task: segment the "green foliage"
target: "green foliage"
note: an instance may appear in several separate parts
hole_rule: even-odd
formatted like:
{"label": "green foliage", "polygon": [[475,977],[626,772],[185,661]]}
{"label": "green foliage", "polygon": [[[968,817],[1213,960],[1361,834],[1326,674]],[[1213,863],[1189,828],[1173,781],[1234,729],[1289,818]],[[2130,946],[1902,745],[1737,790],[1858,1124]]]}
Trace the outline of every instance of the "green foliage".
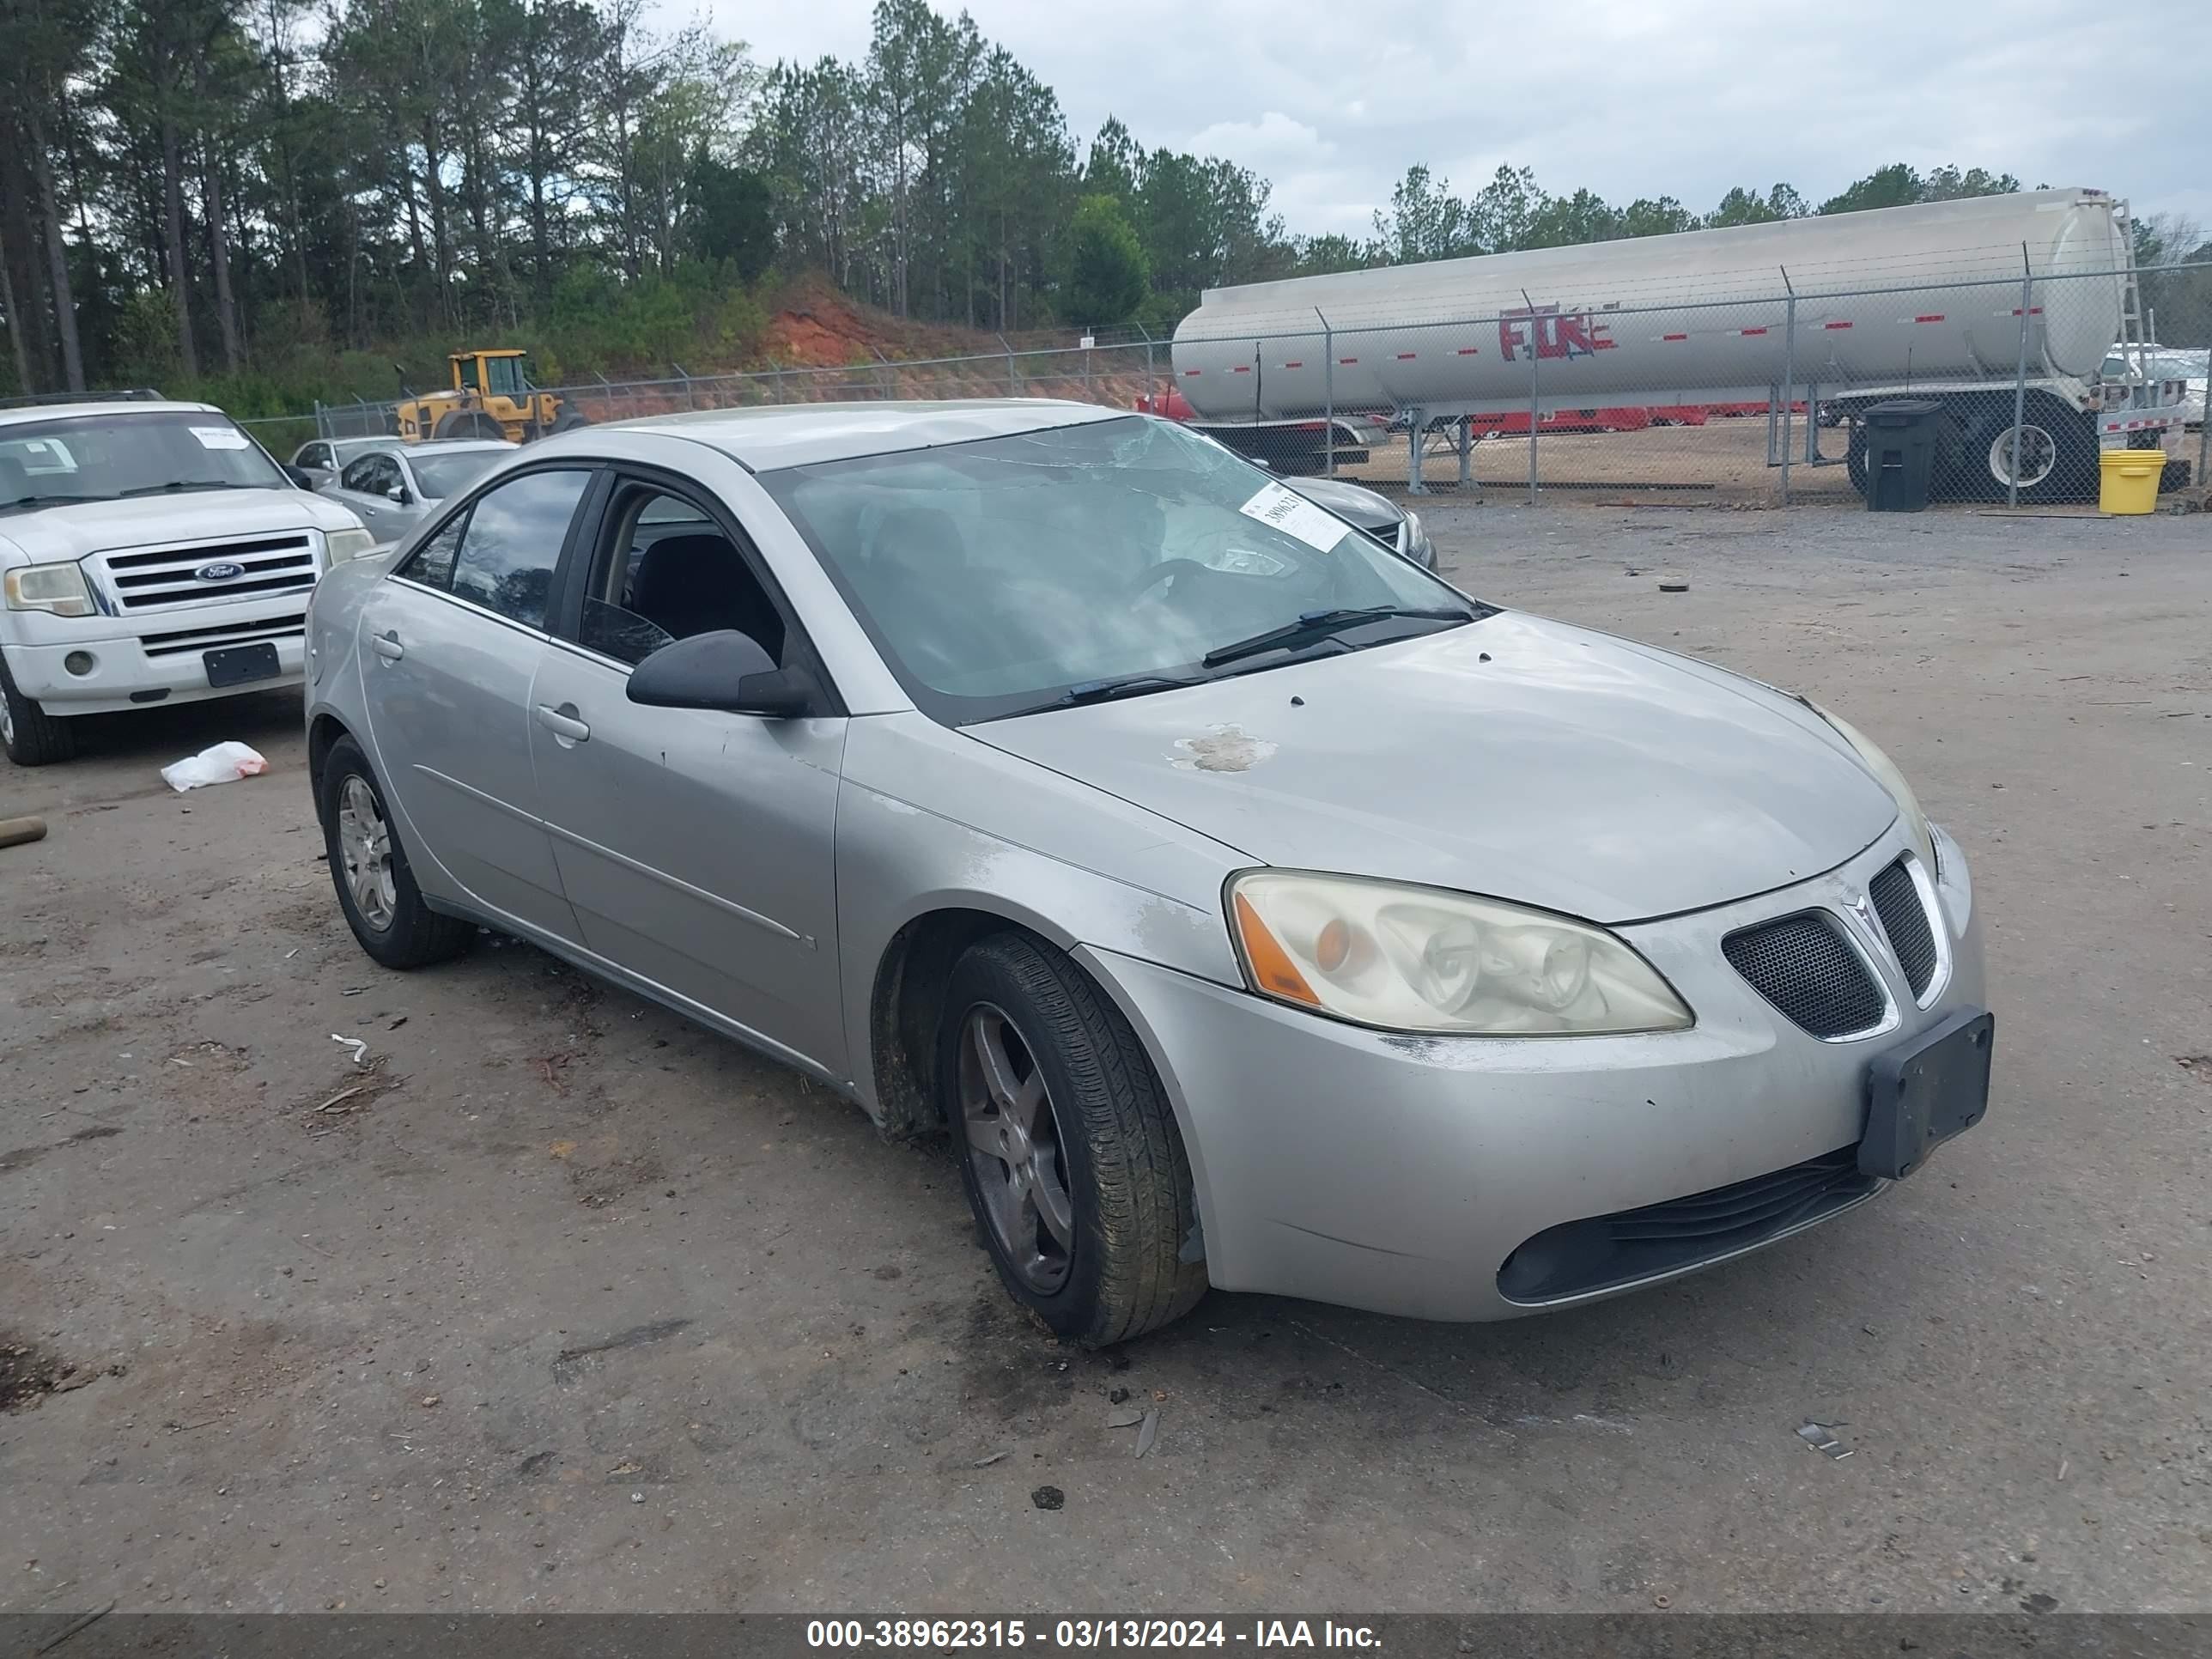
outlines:
{"label": "green foliage", "polygon": [[[503,342],[532,349],[539,380],[732,367],[757,357],[768,328],[763,284],[809,272],[908,319],[1002,331],[1131,319],[1164,335],[1207,288],[1292,275],[1790,219],[1808,210],[1790,186],[1732,190],[1703,218],[1665,194],[1613,205],[1589,189],[1547,191],[1528,167],[1504,167],[1466,196],[1424,166],[1409,167],[1366,236],[1293,237],[1272,204],[1268,180],[1218,156],[1152,148],[1111,117],[1079,148],[1054,92],[965,15],[927,0],[879,0],[864,52],[756,70],[744,47],[704,24],[656,26],[647,0],[18,0],[0,8],[0,191],[9,302],[0,375],[35,387],[149,382],[254,411],[395,393],[400,374],[423,391],[446,383],[446,350]],[[2009,173],[1897,164],[1860,179],[1821,205],[1829,213],[2018,188]]]}
{"label": "green foliage", "polygon": [[1066,308],[1072,318],[1090,325],[1118,325],[1134,315],[1150,292],[1150,270],[1145,252],[1119,202],[1114,196],[1101,194],[1084,198],[1077,206],[1071,231],[1072,253]]}

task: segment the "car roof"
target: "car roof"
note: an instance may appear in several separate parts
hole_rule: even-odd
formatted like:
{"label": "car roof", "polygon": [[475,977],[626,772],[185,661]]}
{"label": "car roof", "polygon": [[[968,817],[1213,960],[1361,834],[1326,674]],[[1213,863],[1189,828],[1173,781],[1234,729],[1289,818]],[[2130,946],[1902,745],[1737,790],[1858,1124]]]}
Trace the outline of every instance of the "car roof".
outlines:
{"label": "car roof", "polygon": [[682,412],[611,423],[622,429],[662,431],[708,445],[757,472],[841,459],[914,450],[1130,416],[1126,411],[1067,400],[1005,398],[959,401],[896,401],[787,405]]}
{"label": "car roof", "polygon": [[222,415],[225,412],[210,404],[133,398],[130,400],[59,402],[0,410],[0,428],[40,421],[93,416],[193,413]]}

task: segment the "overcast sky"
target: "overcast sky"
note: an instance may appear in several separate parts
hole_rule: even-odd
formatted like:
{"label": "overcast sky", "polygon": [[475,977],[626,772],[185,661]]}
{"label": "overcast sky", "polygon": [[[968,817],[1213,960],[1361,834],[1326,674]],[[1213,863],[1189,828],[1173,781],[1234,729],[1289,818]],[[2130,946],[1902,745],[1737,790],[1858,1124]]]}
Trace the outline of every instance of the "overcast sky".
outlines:
{"label": "overcast sky", "polygon": [[[2137,213],[2185,212],[2212,230],[2212,6],[2201,0],[2152,0],[2118,9],[2066,0],[1580,0],[1573,6],[1322,0],[969,0],[977,25],[1055,89],[1081,151],[1105,115],[1119,114],[1143,145],[1222,154],[1264,174],[1291,231],[1363,233],[1409,163],[1425,161],[1467,194],[1504,162],[1530,165],[1548,191],[1586,185],[1613,203],[1669,193],[1701,212],[1733,185],[1793,184],[1814,204],[1890,160],[2013,171],[2027,185],[2095,185],[2129,198]],[[865,53],[872,0],[659,0],[665,22],[703,15],[720,33],[747,40],[760,62]]]}

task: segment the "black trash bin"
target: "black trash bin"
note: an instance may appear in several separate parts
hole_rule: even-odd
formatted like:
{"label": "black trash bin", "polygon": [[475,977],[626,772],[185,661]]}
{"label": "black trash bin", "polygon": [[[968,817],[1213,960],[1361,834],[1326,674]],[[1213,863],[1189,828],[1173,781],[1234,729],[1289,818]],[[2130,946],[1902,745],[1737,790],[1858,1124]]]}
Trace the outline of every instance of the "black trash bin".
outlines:
{"label": "black trash bin", "polygon": [[1869,512],[1918,512],[1930,504],[1937,427],[1944,405],[1936,399],[1896,399],[1869,406],[1860,418],[1866,429],[1866,500]]}

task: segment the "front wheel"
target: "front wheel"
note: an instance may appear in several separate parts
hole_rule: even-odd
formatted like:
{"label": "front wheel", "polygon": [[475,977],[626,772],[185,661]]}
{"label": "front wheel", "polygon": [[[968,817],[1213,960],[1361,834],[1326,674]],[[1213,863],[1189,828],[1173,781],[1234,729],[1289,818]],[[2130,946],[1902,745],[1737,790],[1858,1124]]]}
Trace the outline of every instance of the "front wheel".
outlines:
{"label": "front wheel", "polygon": [[29,768],[73,759],[77,750],[76,732],[70,720],[52,715],[19,690],[3,655],[0,655],[0,744],[14,763]]}
{"label": "front wheel", "polygon": [[1203,1261],[1184,1260],[1197,1226],[1191,1171],[1164,1090],[1132,1028],[1073,962],[1030,938],[1010,933],[986,939],[963,953],[951,975],[937,1061],[939,1086],[966,1190],[993,1262],[1009,1292],[1060,1334],[1095,1347],[1121,1342],[1169,1323],[1192,1308],[1207,1289]]}
{"label": "front wheel", "polygon": [[475,931],[468,922],[430,910],[422,896],[374,775],[357,743],[349,736],[339,738],[326,757],[318,791],[319,814],[324,829],[330,870],[343,912],[359,945],[374,960],[389,968],[409,969],[448,959],[467,950]]}

